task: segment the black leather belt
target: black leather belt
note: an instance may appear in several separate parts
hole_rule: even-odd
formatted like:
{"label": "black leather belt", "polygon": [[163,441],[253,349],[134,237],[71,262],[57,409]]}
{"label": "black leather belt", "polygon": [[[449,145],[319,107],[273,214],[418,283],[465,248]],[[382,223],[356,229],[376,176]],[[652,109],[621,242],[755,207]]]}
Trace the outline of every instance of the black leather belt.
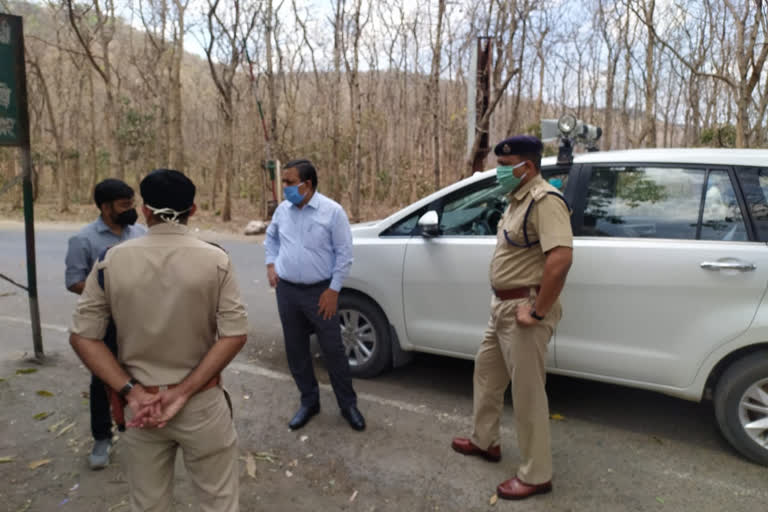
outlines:
{"label": "black leather belt", "polygon": [[296,288],[302,289],[306,289],[322,287],[327,288],[330,286],[331,281],[330,279],[308,284],[304,283],[296,283],[280,278],[279,282],[283,283]]}

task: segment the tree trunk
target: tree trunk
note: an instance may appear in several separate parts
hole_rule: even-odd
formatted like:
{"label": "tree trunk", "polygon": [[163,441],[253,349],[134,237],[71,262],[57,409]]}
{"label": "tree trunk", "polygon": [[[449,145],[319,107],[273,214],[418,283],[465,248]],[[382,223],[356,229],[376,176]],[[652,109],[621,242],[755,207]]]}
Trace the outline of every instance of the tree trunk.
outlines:
{"label": "tree trunk", "polygon": [[353,48],[352,65],[348,67],[347,71],[350,76],[350,90],[352,110],[352,118],[355,134],[355,138],[353,154],[353,190],[351,216],[354,222],[360,222],[361,218],[360,208],[361,204],[361,194],[363,170],[361,140],[362,118],[362,111],[359,72],[359,64],[360,42],[362,31],[361,18],[362,0],[357,0],[353,17]]}
{"label": "tree trunk", "polygon": [[183,41],[186,30],[184,17],[187,4],[179,0],[173,0],[177,10],[177,27],[174,35],[173,48],[173,57],[171,66],[170,87],[170,103],[169,107],[170,115],[170,166],[183,172],[185,168],[185,151],[183,131],[183,106],[182,93],[181,70],[183,64],[184,50]]}
{"label": "tree trunk", "polygon": [[68,211],[69,194],[68,189],[68,179],[66,167],[64,164],[64,146],[59,125],[56,118],[52,101],[47,82],[36,59],[30,57],[28,61],[34,69],[38,79],[45,106],[51,133],[54,139],[55,145],[55,156],[53,168],[57,179],[58,185],[57,211],[62,213]]}
{"label": "tree trunk", "polygon": [[442,44],[442,29],[443,21],[446,5],[446,0],[438,0],[438,15],[435,42],[433,49],[433,53],[431,73],[430,77],[431,81],[430,92],[432,124],[433,173],[435,190],[437,190],[441,187],[440,132],[439,105],[440,107],[440,75]]}
{"label": "tree trunk", "polygon": [[334,25],[333,70],[334,68],[331,97],[332,140],[331,157],[332,174],[331,197],[338,202],[341,202],[342,178],[341,159],[340,155],[341,119],[340,111],[342,102],[341,101],[342,77],[341,71],[343,44],[344,0],[336,0],[335,6]]}
{"label": "tree trunk", "polygon": [[612,148],[614,135],[613,131],[614,109],[614,93],[616,72],[618,55],[609,62],[608,71],[606,78],[606,90],[605,109],[603,127],[605,137],[602,138],[602,145],[604,150],[609,150]]}
{"label": "tree trunk", "polygon": [[98,162],[97,145],[96,122],[95,94],[93,80],[93,70],[89,69],[87,73],[89,92],[89,125],[90,129],[89,140],[89,174],[88,189],[89,197],[95,186],[98,179]]}
{"label": "tree trunk", "polygon": [[275,150],[272,154],[280,154],[277,150],[278,124],[277,116],[279,99],[275,80],[273,58],[274,31],[273,23],[276,18],[276,13],[273,12],[273,0],[267,0],[267,6],[265,30],[266,60],[267,71],[266,74],[269,99],[269,135],[271,144]]}

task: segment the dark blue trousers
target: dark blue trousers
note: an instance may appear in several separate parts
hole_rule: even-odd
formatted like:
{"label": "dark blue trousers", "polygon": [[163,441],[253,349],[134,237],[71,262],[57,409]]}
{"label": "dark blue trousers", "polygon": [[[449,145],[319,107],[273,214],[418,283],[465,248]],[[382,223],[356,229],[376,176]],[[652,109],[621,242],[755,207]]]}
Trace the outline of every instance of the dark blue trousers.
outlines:
{"label": "dark blue trousers", "polygon": [[313,367],[312,357],[310,351],[310,333],[316,333],[339,407],[343,409],[355,405],[358,401],[352,385],[349,363],[342,341],[339,318],[337,314],[325,321],[318,313],[320,295],[328,288],[329,282],[322,282],[315,285],[298,285],[280,279],[276,290],[278,309],[283,329],[286,352],[290,370],[301,394],[301,405],[312,406],[319,403],[319,390]]}
{"label": "dark blue trousers", "polygon": [[[93,438],[97,440],[112,439],[112,421],[109,402],[105,383],[93,374],[90,386],[90,399],[91,427]],[[114,323],[110,321],[104,340],[104,342],[113,354],[117,355],[117,348],[116,331]]]}

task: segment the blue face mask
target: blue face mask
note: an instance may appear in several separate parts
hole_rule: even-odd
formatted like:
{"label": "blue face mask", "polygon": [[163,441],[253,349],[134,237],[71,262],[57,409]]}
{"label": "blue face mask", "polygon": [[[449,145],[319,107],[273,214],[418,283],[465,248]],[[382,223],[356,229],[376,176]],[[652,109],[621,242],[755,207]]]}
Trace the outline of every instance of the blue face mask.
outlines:
{"label": "blue face mask", "polygon": [[519,177],[515,176],[514,170],[524,165],[527,161],[524,161],[512,166],[506,165],[501,165],[496,167],[497,175],[497,180],[505,194],[514,191],[520,184],[527,174],[525,173]]}
{"label": "blue face mask", "polygon": [[563,185],[562,180],[558,178],[551,178],[550,180],[549,178],[549,183],[553,186],[558,189],[562,189]]}
{"label": "blue face mask", "polygon": [[306,194],[299,193],[299,188],[303,183],[299,185],[287,186],[283,188],[284,197],[293,204],[298,206],[304,199]]}

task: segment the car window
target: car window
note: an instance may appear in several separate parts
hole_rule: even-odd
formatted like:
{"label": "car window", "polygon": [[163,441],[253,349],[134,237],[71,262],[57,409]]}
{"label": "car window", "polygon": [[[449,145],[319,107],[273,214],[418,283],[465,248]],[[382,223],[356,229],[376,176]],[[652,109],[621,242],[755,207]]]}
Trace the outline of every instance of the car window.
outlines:
{"label": "car window", "polygon": [[584,216],[584,228],[582,234],[590,236],[716,240],[748,240],[746,226],[739,207],[735,190],[726,171],[714,170],[708,173],[705,169],[646,167],[599,167],[592,170]]}
{"label": "car window", "polygon": [[[495,235],[498,223],[508,203],[507,198],[503,195],[496,181],[492,179],[479,186],[475,184],[469,186],[464,190],[452,194],[442,208],[442,212],[440,216],[440,227],[442,235],[461,236],[476,236]],[[420,218],[428,209],[423,208],[396,223],[382,233],[381,236],[411,236],[418,233],[417,225]],[[542,176],[564,194],[568,181],[568,168],[551,167],[542,169]]]}
{"label": "car window", "polygon": [[458,196],[451,197],[443,206],[440,218],[440,233],[449,236],[482,236],[495,235],[498,223],[508,203],[507,198],[503,193],[500,185],[494,179],[487,182],[479,188],[475,187],[469,187]]}
{"label": "car window", "polygon": [[719,240],[744,241],[748,239],[746,227],[740,208],[735,191],[727,172],[722,170],[710,171],[708,176],[702,218],[701,230],[699,238],[703,240]]}
{"label": "car window", "polygon": [[768,241],[768,168],[754,168],[738,168],[736,173],[741,184],[747,206],[755,226],[757,238],[761,241]]}
{"label": "car window", "polygon": [[413,235],[420,217],[426,212],[422,209],[401,220],[383,232],[380,236],[409,236]]}

